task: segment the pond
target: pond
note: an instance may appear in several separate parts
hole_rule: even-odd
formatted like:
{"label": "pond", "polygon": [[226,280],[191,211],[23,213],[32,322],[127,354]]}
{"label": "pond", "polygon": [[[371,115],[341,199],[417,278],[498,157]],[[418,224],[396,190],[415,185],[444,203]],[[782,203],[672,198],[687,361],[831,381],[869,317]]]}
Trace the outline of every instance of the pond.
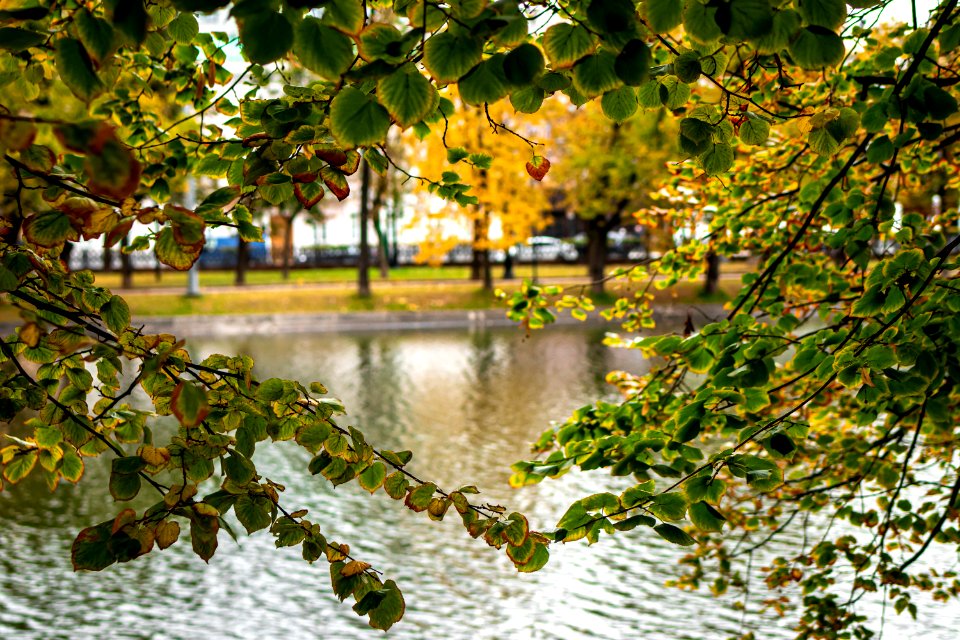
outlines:
{"label": "pond", "polygon": [[[601,330],[559,327],[527,338],[517,330],[449,331],[192,339],[194,355],[245,352],[254,357],[259,375],[323,381],[350,411],[340,423],[358,425],[377,446],[415,451],[410,470],[445,487],[476,483],[486,500],[526,513],[535,527],[550,530],[572,499],[598,490],[617,489],[625,480],[579,473],[518,491],[508,488],[509,464],[528,455],[528,446],[552,420],[562,420],[575,408],[610,391],[603,378],[611,368],[641,372],[648,365],[635,353],[603,347]],[[537,574],[518,574],[504,555],[469,537],[455,517],[438,524],[407,510],[381,492],[371,497],[354,483],[335,488],[304,473],[309,454],[284,442],[258,449],[260,472],[287,487],[285,505],[309,510],[328,538],[349,543],[354,553],[397,581],[407,597],[406,616],[387,636],[400,639],[724,638],[751,630],[765,638],[790,638],[789,620],[758,611],[763,588],[758,585],[744,613],[733,608],[734,597],[716,599],[705,592],[685,592],[665,587],[683,553],[646,529],[603,539],[599,545],[554,545],[550,563]],[[105,488],[106,470],[89,467],[90,481],[49,493],[41,482],[28,482],[0,494],[0,637],[22,639],[75,638],[381,638],[330,592],[326,561],[307,565],[296,548],[277,550],[266,531],[233,543],[225,534],[208,567],[183,543],[95,574],[70,571],[69,548],[77,530],[110,517],[118,510]],[[922,604],[918,622],[888,612],[886,630],[893,637],[910,637],[920,628],[928,640],[954,638],[960,615],[956,604]]]}

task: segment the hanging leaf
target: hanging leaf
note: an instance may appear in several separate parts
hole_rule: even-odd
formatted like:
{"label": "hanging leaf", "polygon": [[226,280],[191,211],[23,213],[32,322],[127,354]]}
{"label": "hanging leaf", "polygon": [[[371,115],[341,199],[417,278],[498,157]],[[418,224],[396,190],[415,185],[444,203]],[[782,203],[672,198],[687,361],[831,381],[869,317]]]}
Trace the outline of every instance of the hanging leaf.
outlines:
{"label": "hanging leaf", "polygon": [[294,185],[294,194],[298,201],[304,209],[311,209],[322,200],[325,192],[322,185],[316,181],[311,183],[299,183]]}
{"label": "hanging leaf", "polygon": [[534,155],[530,162],[526,162],[526,171],[531,177],[538,181],[542,181],[543,179],[549,171],[551,165],[548,159],[542,156]]}
{"label": "hanging leaf", "polygon": [[690,546],[695,544],[697,541],[681,529],[673,525],[667,523],[663,523],[654,527],[654,530],[663,538],[671,543],[683,546]]}
{"label": "hanging leaf", "polygon": [[78,40],[71,38],[60,38],[55,44],[55,61],[58,75],[74,95],[85,102],[89,102],[104,90],[104,86],[97,76],[91,59],[82,43]]}
{"label": "hanging leaf", "polygon": [[690,505],[688,513],[691,522],[699,529],[705,531],[717,532],[721,531],[726,519],[723,515],[712,506],[706,502],[700,501]]}
{"label": "hanging leaf", "polygon": [[572,66],[579,60],[594,51],[594,44],[592,36],[585,28],[565,23],[561,23],[550,26],[544,34],[542,44],[554,70],[568,68]]}
{"label": "hanging leaf", "polygon": [[636,92],[632,87],[625,86],[605,93],[601,100],[601,107],[604,114],[609,118],[617,122],[622,122],[628,119],[636,113],[638,109],[638,105]]}
{"label": "hanging leaf", "polygon": [[507,53],[503,60],[503,70],[506,80],[515,87],[527,86],[543,73],[545,66],[544,56],[538,47],[528,42]]}
{"label": "hanging leaf", "polygon": [[70,217],[58,211],[51,210],[28,216],[23,223],[23,233],[26,240],[33,244],[44,247],[53,247],[61,245],[67,241],[75,241],[79,240],[79,234],[73,226]]}
{"label": "hanging leaf", "polygon": [[265,11],[251,14],[238,20],[239,32],[239,38],[246,56],[252,63],[265,64],[280,59],[290,50],[294,42],[294,34],[292,26],[285,16],[275,11]]}
{"label": "hanging leaf", "polygon": [[323,4],[324,10],[322,21],[339,30],[351,35],[357,35],[363,27],[365,16],[364,8],[361,0],[330,0]]}
{"label": "hanging leaf", "polygon": [[344,87],[331,103],[330,112],[330,131],[340,144],[349,147],[377,144],[384,141],[391,122],[388,111],[378,103],[374,96],[362,92],[352,87]]}
{"label": "hanging leaf", "polygon": [[199,386],[187,381],[180,381],[176,386],[171,396],[171,410],[184,427],[193,427],[199,425],[206,417],[210,410],[205,392]]}
{"label": "hanging leaf", "polygon": [[741,124],[739,130],[739,137],[743,143],[751,145],[762,145],[767,141],[770,131],[770,126],[768,122],[760,117],[750,114],[746,118]]}
{"label": "hanging leaf", "polygon": [[676,0],[648,0],[646,3],[646,15],[652,29],[658,33],[665,33],[677,27],[681,22],[684,3]]}
{"label": "hanging leaf", "polygon": [[423,61],[424,65],[437,82],[444,83],[454,82],[458,80],[480,62],[482,58],[482,41],[465,33],[455,35],[449,31],[444,31],[430,38],[425,44]]}
{"label": "hanging leaf", "polygon": [[802,29],[789,45],[789,52],[798,65],[806,69],[821,69],[827,67],[833,67],[840,63],[846,53],[842,38],[831,30],[818,26],[809,26]]}
{"label": "hanging leaf", "polygon": [[349,185],[344,174],[339,170],[332,167],[324,167],[321,171],[321,178],[325,184],[339,201],[343,201],[350,193]]}
{"label": "hanging leaf", "polygon": [[481,63],[460,80],[459,85],[460,96],[464,103],[475,106],[486,103],[494,103],[507,95],[508,89],[508,83],[504,73],[504,54],[496,54]]}
{"label": "hanging leaf", "polygon": [[316,18],[308,16],[297,26],[295,38],[294,53],[305,66],[327,80],[336,80],[349,69],[354,59],[354,44],[346,34],[324,24]]}
{"label": "hanging leaf", "polygon": [[116,562],[116,558],[110,549],[108,544],[111,536],[112,520],[101,524],[81,530],[74,541],[71,548],[71,557],[73,565],[75,571],[84,570],[99,571]]}
{"label": "hanging leaf", "polygon": [[171,37],[179,44],[191,44],[199,32],[199,24],[196,18],[190,13],[181,13],[169,23],[166,28]]}
{"label": "hanging leaf", "polygon": [[436,89],[429,80],[420,74],[413,65],[409,65],[396,72],[380,80],[377,86],[377,93],[380,102],[387,110],[395,122],[402,128],[407,128],[421,121],[435,109],[440,99]]}

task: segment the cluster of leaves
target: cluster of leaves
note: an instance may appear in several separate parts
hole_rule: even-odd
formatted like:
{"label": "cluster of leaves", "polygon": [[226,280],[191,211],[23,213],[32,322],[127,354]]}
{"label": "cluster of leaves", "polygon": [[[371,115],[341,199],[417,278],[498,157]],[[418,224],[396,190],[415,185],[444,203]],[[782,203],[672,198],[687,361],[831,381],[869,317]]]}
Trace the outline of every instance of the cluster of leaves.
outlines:
{"label": "cluster of leaves", "polygon": [[[334,592],[381,629],[400,619],[404,603],[395,585],[321,535],[318,524],[281,506],[282,486],[258,475],[253,457],[260,442],[291,439],[315,455],[307,469],[334,484],[354,481],[440,519],[453,504],[470,534],[502,549],[522,571],[542,567],[550,543],[650,526],[666,540],[695,547],[683,584],[696,586],[715,563],[715,592],[746,581],[734,567],[727,539],[756,550],[794,522],[828,515],[869,533],[824,539],[771,562],[770,585],[799,583],[805,594],[799,625],[804,637],[834,637],[844,626],[866,635],[852,607],[862,593],[884,589],[898,610],[912,611],[911,589],[927,589],[944,598],[960,591],[954,576],[910,568],[934,541],[957,543],[956,416],[958,335],[956,164],[960,22],[957,0],[942,0],[926,24],[882,30],[869,26],[884,0],[561,0],[553,1],[167,0],[141,1],[7,0],[0,3],[0,138],[6,206],[0,245],[0,290],[23,311],[19,332],[2,340],[0,416],[22,418],[28,433],[0,450],[5,484],[39,472],[50,485],[80,479],[87,456],[112,453],[111,493],[122,502],[149,485],[161,501],[141,514],[128,509],[78,535],[73,554],[77,568],[97,569],[172,544],[187,521],[195,551],[209,559],[230,508],[248,531],[270,528],[280,546],[301,544],[305,560],[328,559]],[[255,197],[275,206],[315,207],[326,193],[348,198],[348,177],[364,162],[380,173],[393,163],[383,144],[395,128],[443,142],[450,118],[481,105],[492,132],[519,137],[529,148],[526,173],[540,181],[551,167],[546,155],[489,111],[496,102],[530,114],[556,101],[579,106],[595,100],[616,131],[643,108],[674,112],[681,164],[668,195],[677,196],[676,216],[709,226],[709,236],[625,277],[665,286],[697,273],[704,253],[755,252],[760,262],[723,319],[660,338],[628,335],[653,324],[646,290],[604,312],[625,322],[622,343],[663,361],[647,375],[612,374],[625,399],[586,406],[536,444],[541,457],[514,467],[517,486],[577,470],[608,469],[630,485],[574,502],[551,537],[530,531],[524,516],[468,502],[469,488],[447,493],[407,472],[408,455],[375,450],[358,430],[337,425],[337,408],[292,381],[255,381],[248,358],[219,356],[194,364],[176,338],[133,330],[125,302],[96,286],[89,274],[66,274],[57,260],[62,245],[82,237],[118,242],[139,222],[156,226],[127,249],[152,248],[163,263],[185,270],[198,258],[207,226],[234,226],[245,239],[259,238],[249,206]],[[532,328],[550,323],[553,298],[579,315],[593,309],[588,299],[529,286],[511,299],[511,314]],[[227,181],[194,208],[170,202],[190,174]],[[463,206],[481,202],[460,174],[449,170],[430,189]],[[482,172],[494,167],[486,146],[468,140],[442,155]],[[197,13],[222,10],[239,34],[201,33]],[[933,184],[943,205],[896,211],[898,197],[928,195]],[[172,413],[179,424],[170,442],[154,442],[152,420]],[[842,602],[836,588],[841,560],[854,574],[853,596]],[[224,66],[237,45],[249,64],[236,75]],[[124,401],[139,386],[153,401],[148,411]],[[200,499],[199,485],[215,474],[220,460],[220,488]],[[853,495],[873,494],[876,506],[854,506]]]}

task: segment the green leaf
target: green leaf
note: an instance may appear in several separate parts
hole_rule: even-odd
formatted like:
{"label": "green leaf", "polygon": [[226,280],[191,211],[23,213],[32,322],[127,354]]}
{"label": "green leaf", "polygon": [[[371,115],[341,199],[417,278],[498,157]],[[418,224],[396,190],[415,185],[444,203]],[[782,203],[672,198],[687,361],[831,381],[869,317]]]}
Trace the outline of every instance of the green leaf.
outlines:
{"label": "green leaf", "polygon": [[845,54],[845,48],[842,38],[831,30],[818,26],[809,26],[802,29],[789,45],[789,51],[795,62],[800,66],[806,69],[819,69],[836,66],[843,58]]}
{"label": "green leaf", "polygon": [[427,509],[431,501],[436,490],[436,486],[432,483],[425,483],[415,487],[407,496],[405,503],[407,507],[416,512],[421,512]]}
{"label": "green leaf", "polygon": [[201,423],[210,411],[205,391],[197,385],[187,381],[180,381],[175,388],[171,396],[170,405],[172,411],[183,426],[188,427],[194,427]]}
{"label": "green leaf", "polygon": [[508,85],[504,72],[504,55],[496,54],[478,65],[459,81],[460,96],[464,103],[475,106],[486,103],[494,103],[507,95]]}
{"label": "green leaf", "polygon": [[358,34],[363,27],[365,17],[363,4],[361,0],[329,0],[323,4],[324,9],[323,22],[339,30],[352,35]]}
{"label": "green leaf", "polygon": [[239,38],[246,56],[252,63],[265,64],[280,59],[290,50],[294,42],[294,35],[293,28],[285,16],[275,11],[257,12],[238,20],[239,32]]}
{"label": "green leaf", "polygon": [[638,106],[636,91],[632,87],[626,86],[606,92],[601,99],[601,107],[604,114],[609,118],[617,122],[621,122],[627,120],[637,112]]}
{"label": "green leaf", "polygon": [[430,38],[425,44],[423,61],[424,65],[438,83],[447,83],[456,81],[482,61],[482,41],[465,33],[454,34],[449,31],[444,31]]}
{"label": "green leaf", "polygon": [[517,90],[510,94],[510,100],[511,104],[516,111],[523,113],[532,114],[538,112],[545,98],[545,91],[538,86],[530,86],[525,88]]}
{"label": "green leaf", "polygon": [[73,565],[75,571],[84,570],[99,571],[116,562],[116,558],[110,550],[108,543],[110,539],[113,521],[111,520],[101,524],[81,530],[74,541],[71,548],[71,557]]}
{"label": "green leaf", "polygon": [[515,546],[519,546],[526,542],[529,534],[529,529],[527,520],[522,514],[516,513],[511,513],[506,520],[506,526],[503,531],[503,535],[509,544]]}
{"label": "green leaf", "polygon": [[662,520],[674,521],[683,519],[687,508],[687,502],[683,495],[677,492],[670,492],[654,496],[649,504],[648,509],[653,515]]}
{"label": "green leaf", "polygon": [[616,59],[610,52],[602,51],[597,54],[588,56],[579,61],[573,69],[574,77],[573,76],[574,86],[587,98],[594,97],[615,88],[620,82],[614,69]]}
{"label": "green leaf", "polygon": [[174,237],[173,229],[166,227],[160,231],[156,238],[155,247],[155,252],[158,260],[163,263],[177,270],[184,271],[188,270],[198,258],[201,250],[202,246],[194,250],[190,250],[180,245]]}
{"label": "green leaf", "polygon": [[591,34],[583,26],[576,26],[566,23],[561,23],[550,26],[544,34],[542,44],[554,70],[572,67],[579,60],[593,51],[594,43]]}
{"label": "green leaf", "polygon": [[76,19],[77,32],[84,46],[92,58],[101,64],[113,53],[117,46],[117,35],[110,23],[105,20],[96,17],[86,9],[78,13]]}
{"label": "green leaf", "polygon": [[726,518],[712,506],[706,502],[700,501],[690,505],[688,514],[691,521],[699,530],[717,532],[721,531]]}
{"label": "green leaf", "polygon": [[770,131],[770,126],[768,122],[761,117],[748,115],[739,128],[739,137],[744,144],[753,145],[762,145],[767,141]]}
{"label": "green leaf", "polygon": [[260,497],[253,497],[247,494],[239,496],[233,506],[234,512],[241,524],[246,530],[250,534],[268,527],[271,523],[270,508],[270,504],[267,499]]}
{"label": "green leaf", "polygon": [[407,128],[419,122],[429,115],[437,106],[439,99],[438,92],[431,82],[419,73],[414,66],[410,65],[380,80],[377,86],[377,94],[381,103],[387,110],[395,122],[402,128]]}
{"label": "green leaf", "polygon": [[671,30],[680,25],[682,18],[682,14],[684,3],[676,0],[647,0],[646,5],[646,15],[652,29],[657,33],[662,34]]}
{"label": "green leaf", "polygon": [[699,164],[708,175],[718,175],[729,171],[734,162],[734,153],[733,148],[730,144],[724,143],[713,143],[708,150],[699,157]]}
{"label": "green leaf", "polygon": [[537,542],[533,552],[527,562],[516,567],[518,571],[524,573],[529,573],[537,571],[547,564],[549,557],[549,551],[543,543]]}
{"label": "green leaf", "polygon": [[103,92],[104,86],[96,74],[92,61],[86,49],[80,41],[72,38],[60,38],[55,44],[55,60],[57,71],[61,79],[75,96],[84,101],[89,102]]}
{"label": "green leaf", "polygon": [[664,523],[654,527],[654,530],[663,538],[671,543],[683,546],[690,546],[696,543],[695,539],[679,528],[670,524]]}
{"label": "green leaf", "polygon": [[131,317],[129,307],[125,300],[119,296],[113,295],[110,300],[101,307],[99,312],[102,318],[110,329],[116,334],[119,334],[129,325]]}
{"label": "green leaf", "polygon": [[44,247],[52,247],[57,246],[68,240],[74,241],[78,239],[79,235],[73,227],[70,218],[59,211],[51,210],[28,216],[23,223],[23,232],[25,237],[30,243]]}
{"label": "green leaf", "polygon": [[177,42],[181,44],[191,44],[199,32],[199,24],[196,18],[190,13],[181,13],[169,23],[166,28],[171,37]]}
{"label": "green leaf", "polygon": [[341,145],[352,147],[375,144],[384,141],[391,123],[388,111],[376,101],[375,97],[364,93],[352,87],[344,87],[331,103],[330,112],[330,131]]}
{"label": "green leaf", "polygon": [[377,606],[368,613],[369,617],[369,623],[372,628],[378,629],[386,631],[403,617],[405,610],[405,603],[401,592],[393,580],[387,580],[381,590],[386,592]]}
{"label": "green leaf", "polygon": [[245,485],[255,478],[256,472],[254,464],[244,455],[237,451],[231,451],[223,461],[223,468],[226,475],[235,485],[240,486]]}
{"label": "green leaf", "polygon": [[43,34],[28,30],[14,27],[2,27],[0,30],[0,49],[5,49],[11,51],[18,52],[42,44],[46,39]]}
{"label": "green leaf", "polygon": [[266,202],[276,205],[280,205],[290,200],[294,197],[294,191],[292,177],[279,171],[262,176],[257,180],[259,193]]}
{"label": "green leaf", "polygon": [[147,35],[147,26],[149,19],[143,0],[106,0],[106,4],[109,10],[109,18],[114,27],[131,42],[138,45],[143,43]]}
{"label": "green leaf", "polygon": [[835,30],[842,26],[847,16],[847,9],[845,0],[799,0],[796,4],[799,13],[808,24],[820,26],[831,30]]}
{"label": "green leaf", "polygon": [[3,477],[11,483],[16,483],[26,477],[34,468],[38,459],[38,452],[35,450],[21,452],[17,455],[9,462],[5,466],[3,470]]}
{"label": "green leaf", "polygon": [[296,28],[294,52],[306,68],[329,80],[336,80],[350,68],[355,56],[353,41],[345,34],[331,27],[324,25],[320,20],[308,15]]}
{"label": "green leaf", "polygon": [[622,532],[633,530],[638,526],[648,526],[652,527],[656,525],[656,520],[652,517],[641,514],[612,523],[615,529]]}
{"label": "green leaf", "polygon": [[[109,491],[116,501],[124,501],[132,499],[139,493],[141,486],[141,478],[137,473],[131,474],[119,473],[114,464],[114,468],[111,473],[109,481]],[[115,458],[114,462],[119,460]]]}
{"label": "green leaf", "polygon": [[402,472],[396,471],[385,478],[383,485],[384,491],[393,499],[398,500],[405,497],[410,483]]}
{"label": "green leaf", "polygon": [[382,462],[376,461],[363,472],[359,475],[359,485],[372,494],[383,485],[386,476],[385,467]]}
{"label": "green leaf", "polygon": [[808,141],[812,150],[819,155],[828,156],[836,154],[840,150],[840,145],[836,138],[825,128],[812,129],[808,136]]}
{"label": "green leaf", "polygon": [[503,71],[507,81],[514,86],[520,87],[527,86],[543,73],[545,66],[544,56],[538,47],[528,42],[507,53],[503,61]]}

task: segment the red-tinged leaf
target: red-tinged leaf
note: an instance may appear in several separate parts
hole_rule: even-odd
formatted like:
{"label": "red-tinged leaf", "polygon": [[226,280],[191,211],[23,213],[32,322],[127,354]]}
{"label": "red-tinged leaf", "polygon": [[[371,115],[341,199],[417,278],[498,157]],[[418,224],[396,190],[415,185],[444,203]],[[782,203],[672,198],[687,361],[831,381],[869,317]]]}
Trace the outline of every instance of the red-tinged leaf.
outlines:
{"label": "red-tinged leaf", "polygon": [[210,411],[205,392],[198,386],[186,381],[181,381],[175,388],[171,397],[171,410],[183,426],[192,427],[200,424]]}
{"label": "red-tinged leaf", "polygon": [[156,239],[155,248],[155,252],[159,261],[177,270],[182,271],[188,270],[199,257],[202,247],[194,251],[186,250],[175,240],[172,229],[168,227],[161,230]]}
{"label": "red-tinged leaf", "polygon": [[319,173],[315,171],[306,171],[308,172],[296,173],[292,174],[293,181],[296,183],[312,183],[316,181],[319,177]]}
{"label": "red-tinged leaf", "polygon": [[504,536],[510,545],[517,546],[524,544],[528,539],[529,531],[527,519],[521,514],[517,513],[512,513],[508,516],[504,532]]}
{"label": "red-tinged leaf", "polygon": [[361,157],[360,153],[354,149],[346,152],[345,156],[346,158],[344,162],[336,166],[340,171],[346,175],[353,175],[358,170]]}
{"label": "red-tinged leaf", "polygon": [[205,243],[205,221],[191,210],[175,205],[169,204],[164,207],[164,214],[171,221],[174,240],[187,251],[191,252],[201,250]]}
{"label": "red-tinged leaf", "polygon": [[432,483],[426,483],[416,487],[408,493],[405,501],[405,505],[412,510],[416,512],[422,512],[428,508],[436,490],[436,486]]}
{"label": "red-tinged leaf", "polygon": [[99,571],[116,562],[116,557],[111,551],[108,543],[110,539],[113,521],[108,521],[95,526],[83,529],[72,543],[71,554],[72,563],[75,571],[84,570]]}
{"label": "red-tinged leaf", "polygon": [[350,193],[350,188],[345,176],[342,172],[332,167],[324,167],[320,173],[324,183],[337,198],[339,201],[343,201]]}
{"label": "red-tinged leaf", "polygon": [[91,142],[90,148],[84,164],[84,171],[88,177],[87,186],[92,193],[121,200],[133,195],[140,183],[141,166],[129,148],[118,140],[109,126],[98,128],[97,134]]}
{"label": "red-tinged leaf", "polygon": [[529,175],[537,181],[541,181],[545,177],[549,170],[551,165],[548,159],[542,156],[538,156],[534,155],[532,160],[526,163],[526,170]]}
{"label": "red-tinged leaf", "polygon": [[294,185],[294,195],[304,209],[310,209],[322,200],[325,192],[323,188],[320,184],[313,182],[300,184],[300,183]]}
{"label": "red-tinged leaf", "polygon": [[136,519],[136,513],[132,508],[128,508],[121,510],[114,519],[111,530],[111,534],[115,534],[128,524],[132,524]]}
{"label": "red-tinged leaf", "polygon": [[339,146],[333,144],[326,143],[314,145],[314,152],[316,156],[335,167],[345,164],[348,160],[346,152],[342,150]]}
{"label": "red-tinged leaf", "polygon": [[120,219],[108,232],[105,239],[105,243],[107,247],[114,247],[120,240],[128,235],[135,220],[134,216],[128,216],[128,217]]}

